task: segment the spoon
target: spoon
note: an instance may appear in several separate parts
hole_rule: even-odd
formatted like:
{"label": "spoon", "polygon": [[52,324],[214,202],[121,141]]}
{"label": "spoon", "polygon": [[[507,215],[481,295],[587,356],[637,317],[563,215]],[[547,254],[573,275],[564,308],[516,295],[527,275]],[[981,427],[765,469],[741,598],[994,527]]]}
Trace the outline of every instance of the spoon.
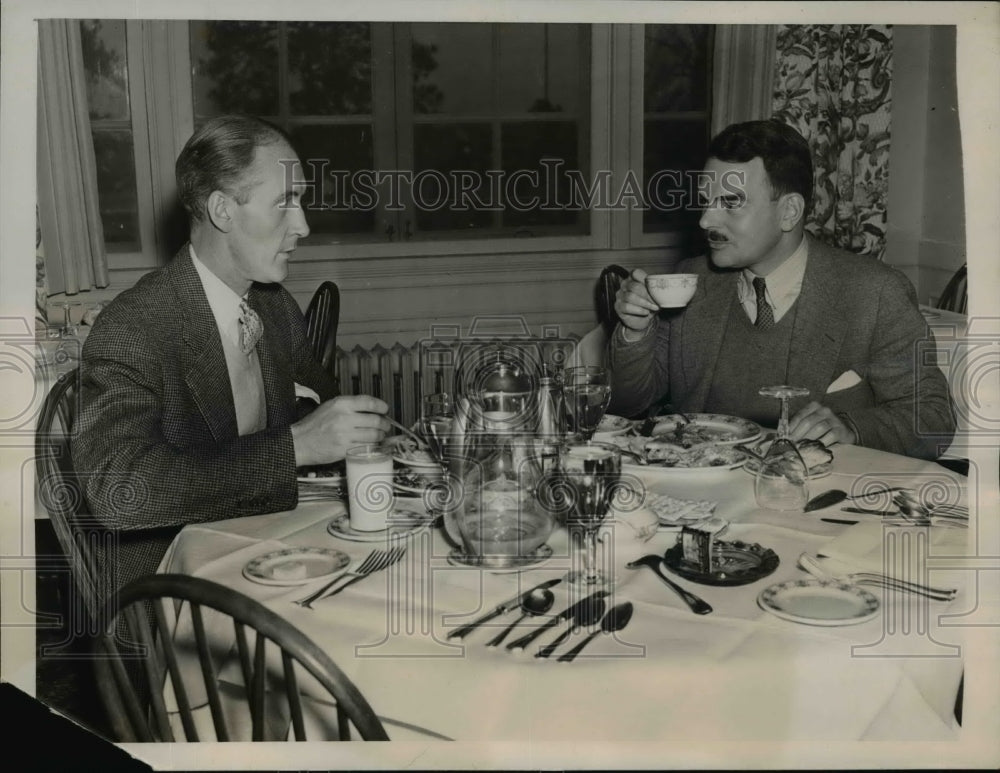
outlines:
{"label": "spoon", "polygon": [[577,609],[572,622],[562,634],[550,644],[545,646],[536,653],[535,658],[547,658],[567,639],[582,628],[591,626],[597,623],[604,613],[606,604],[603,598],[597,598],[592,603],[580,605]]}
{"label": "spoon", "polygon": [[568,652],[560,656],[557,662],[570,662],[600,633],[606,634],[622,630],[629,622],[633,612],[633,606],[631,602],[625,602],[614,607],[604,616],[600,628],[591,632],[583,641]]}
{"label": "spoon", "polygon": [[807,502],[803,510],[804,512],[808,512],[833,506],[843,501],[869,497],[879,494],[903,490],[897,487],[889,487],[872,491],[867,491],[857,495],[849,496],[846,491],[835,489],[826,491],[814,497]]}
{"label": "spoon", "polygon": [[550,610],[554,603],[555,596],[549,589],[536,589],[524,597],[521,604],[522,614],[496,636],[488,642],[486,646],[491,647],[498,647],[510,632],[519,624],[529,616],[536,616],[544,614]]}
{"label": "spoon", "polygon": [[685,601],[693,612],[697,614],[707,614],[712,612],[713,608],[706,602],[675,583],[662,572],[660,568],[663,558],[659,555],[647,555],[626,564],[627,568],[634,569],[647,565],[666,584]]}

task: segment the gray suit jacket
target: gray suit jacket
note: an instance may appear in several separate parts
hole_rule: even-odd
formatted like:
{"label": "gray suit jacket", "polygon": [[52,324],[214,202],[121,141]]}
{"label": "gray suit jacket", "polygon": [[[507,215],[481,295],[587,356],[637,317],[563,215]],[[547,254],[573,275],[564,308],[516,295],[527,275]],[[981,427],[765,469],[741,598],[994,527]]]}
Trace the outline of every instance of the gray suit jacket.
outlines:
{"label": "gray suit jacket", "polygon": [[[939,445],[948,445],[955,430],[955,420],[947,382],[937,366],[932,335],[920,312],[912,285],[902,273],[871,258],[835,249],[809,238],[809,255],[792,332],[788,382],[809,388],[811,397],[841,414],[857,431],[860,445],[923,458],[937,458]],[[707,256],[680,262],[677,273],[699,273],[699,286],[689,305],[678,314],[662,313],[646,336],[636,343],[626,343],[619,326],[610,342],[609,359],[613,373],[611,412],[633,416],[666,395],[676,409],[696,412],[713,410],[707,401],[737,287],[738,271],[714,268]],[[825,394],[831,383],[848,370],[856,371],[862,382],[842,391]]]}
{"label": "gray suit jacket", "polygon": [[314,389],[324,400],[336,395],[334,381],[312,358],[301,309],[281,285],[253,285],[248,300],[263,320],[264,334],[258,346],[268,417],[267,429],[240,438],[222,343],[211,308],[185,245],[167,266],[142,278],[133,288],[120,294],[99,316],[85,344],[81,362],[81,401],[72,446],[73,464],[84,479],[87,502],[95,520],[109,531],[110,541],[104,557],[105,571],[118,573],[112,587],[155,570],[169,542],[183,525],[295,508],[297,501],[294,450],[289,425],[294,422],[296,382]]}

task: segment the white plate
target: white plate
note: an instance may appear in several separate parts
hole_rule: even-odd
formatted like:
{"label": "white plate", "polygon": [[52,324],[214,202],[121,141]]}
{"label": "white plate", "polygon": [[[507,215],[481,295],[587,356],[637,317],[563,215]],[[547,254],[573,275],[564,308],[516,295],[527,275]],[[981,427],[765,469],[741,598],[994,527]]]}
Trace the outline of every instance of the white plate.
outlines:
{"label": "white plate", "polygon": [[774,585],[762,591],[758,597],[758,603],[761,608],[785,620],[817,626],[838,626],[858,624],[874,618],[879,613],[880,603],[877,598],[866,590],[834,580],[820,580],[814,578],[790,581]]}
{"label": "white plate", "polygon": [[248,579],[259,584],[281,586],[292,586],[304,584],[318,579],[331,578],[345,570],[350,560],[346,554],[338,550],[318,547],[295,547],[267,553],[251,560],[243,569],[243,575]]}
{"label": "white plate", "polygon": [[594,438],[598,440],[602,438],[614,437],[622,434],[628,431],[633,425],[632,421],[623,417],[614,415],[607,414],[602,417],[595,431]]}
{"label": "white plate", "polygon": [[678,424],[682,425],[680,432],[681,445],[692,447],[697,444],[706,443],[725,445],[750,442],[760,437],[763,432],[762,428],[755,422],[738,417],[720,414],[704,413],[685,414],[690,421],[679,415],[673,414],[656,417],[652,437],[657,438],[663,435],[673,435]]}
{"label": "white plate", "polygon": [[395,508],[390,516],[390,525],[386,530],[374,531],[361,531],[353,529],[350,525],[349,515],[345,513],[332,519],[327,528],[328,532],[333,536],[349,541],[360,542],[383,542],[390,539],[398,539],[412,536],[427,529],[433,521],[433,516],[425,515],[413,510],[401,508]]}
{"label": "white plate", "polygon": [[318,474],[311,475],[307,474],[303,474],[299,471],[296,477],[297,482],[302,483],[320,486],[333,486],[338,487],[344,485],[345,479],[343,472],[337,472],[322,475]]}

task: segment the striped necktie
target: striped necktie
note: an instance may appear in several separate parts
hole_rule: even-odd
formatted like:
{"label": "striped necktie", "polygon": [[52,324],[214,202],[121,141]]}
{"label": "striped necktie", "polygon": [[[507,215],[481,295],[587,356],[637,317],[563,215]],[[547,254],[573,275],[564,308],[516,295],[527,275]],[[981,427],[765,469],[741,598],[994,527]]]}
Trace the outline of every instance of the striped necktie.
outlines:
{"label": "striped necktie", "polygon": [[239,319],[240,327],[240,346],[243,354],[248,355],[253,351],[262,334],[262,323],[258,314],[247,304],[246,300],[242,300],[240,304],[240,315]]}
{"label": "striped necktie", "polygon": [[765,296],[766,286],[766,282],[764,278],[756,276],[753,280],[753,285],[756,295],[757,314],[755,323],[755,327],[760,330],[767,330],[773,327],[775,323],[772,307],[768,303]]}

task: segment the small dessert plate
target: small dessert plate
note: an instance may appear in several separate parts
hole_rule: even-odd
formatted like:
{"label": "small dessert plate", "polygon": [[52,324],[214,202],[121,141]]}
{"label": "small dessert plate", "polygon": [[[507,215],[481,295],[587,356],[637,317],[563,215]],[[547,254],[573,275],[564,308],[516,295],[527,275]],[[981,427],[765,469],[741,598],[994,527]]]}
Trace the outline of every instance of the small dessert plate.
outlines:
{"label": "small dessert plate", "polygon": [[780,563],[779,556],[772,550],[757,544],[746,543],[739,541],[716,541],[712,542],[711,568],[708,572],[684,559],[683,545],[679,542],[664,553],[664,563],[672,572],[686,579],[702,584],[717,586],[734,586],[748,584],[763,578],[773,573]]}
{"label": "small dessert plate", "polygon": [[840,626],[858,624],[874,618],[879,613],[880,603],[875,596],[864,589],[835,580],[823,580],[812,578],[779,583],[763,590],[756,599],[761,608],[780,618],[794,622],[817,626]]}
{"label": "small dessert plate", "polygon": [[360,542],[383,542],[390,539],[400,539],[410,537],[429,528],[434,517],[411,510],[396,507],[389,516],[387,529],[375,531],[362,531],[351,528],[349,514],[340,515],[331,520],[326,530],[333,536],[349,541]]}
{"label": "small dessert plate", "polygon": [[243,574],[247,579],[260,584],[279,586],[295,586],[321,579],[331,578],[345,570],[350,560],[346,554],[339,550],[319,547],[296,547],[271,552],[252,559],[243,569]]}

